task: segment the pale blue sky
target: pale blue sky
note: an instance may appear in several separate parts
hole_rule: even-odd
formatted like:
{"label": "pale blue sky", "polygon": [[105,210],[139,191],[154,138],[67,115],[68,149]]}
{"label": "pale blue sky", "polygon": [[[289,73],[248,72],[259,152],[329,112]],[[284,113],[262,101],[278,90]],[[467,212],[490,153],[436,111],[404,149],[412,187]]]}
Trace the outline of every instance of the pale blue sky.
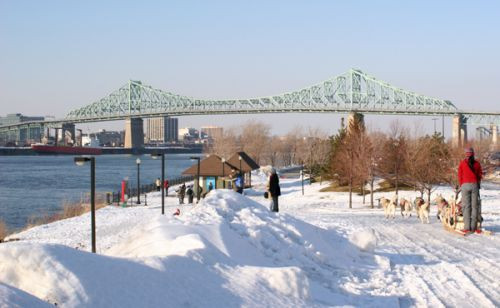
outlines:
{"label": "pale blue sky", "polygon": [[[452,100],[459,108],[498,111],[500,103],[500,1],[177,1],[10,1],[0,0],[0,115],[19,112],[31,115],[53,115],[61,117],[71,110],[85,105],[106,95],[132,79],[139,80],[154,87],[185,95],[202,98],[244,98],[277,94],[311,85],[342,73],[353,66],[397,86],[427,95]],[[180,117],[180,127],[214,124],[230,126],[252,117],[271,124],[275,133],[284,133],[296,124],[319,126],[332,133],[338,128],[338,116],[332,114],[312,115],[275,115],[192,117]],[[384,128],[385,117],[367,117],[371,126]],[[433,129],[432,119],[424,117],[422,122]],[[121,123],[108,123],[102,127],[121,127]],[[411,122],[419,118],[404,117],[402,121]]]}

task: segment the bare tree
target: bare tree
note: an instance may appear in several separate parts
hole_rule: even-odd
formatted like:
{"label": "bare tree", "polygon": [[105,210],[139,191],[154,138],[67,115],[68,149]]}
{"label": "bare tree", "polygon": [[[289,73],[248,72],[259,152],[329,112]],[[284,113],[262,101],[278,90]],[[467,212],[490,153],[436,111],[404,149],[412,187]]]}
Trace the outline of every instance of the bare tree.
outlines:
{"label": "bare tree", "polygon": [[370,184],[370,204],[371,208],[374,208],[374,184],[375,178],[379,173],[379,169],[380,169],[379,165],[382,160],[384,156],[384,145],[386,142],[386,137],[383,133],[377,132],[372,132],[369,136],[371,147],[371,152],[370,163],[368,167],[369,180]]}
{"label": "bare tree", "polygon": [[244,124],[242,128],[242,132],[240,138],[240,143],[243,150],[248,154],[260,165],[265,150],[268,145],[270,137],[270,126],[262,122],[255,121],[251,120]]}
{"label": "bare tree", "polygon": [[299,150],[301,146],[302,140],[302,128],[297,126],[298,127],[293,128],[289,133],[284,136],[283,141],[281,154],[281,158],[285,166],[293,165],[299,163],[299,159],[297,159]]}
{"label": "bare tree", "polygon": [[235,132],[237,130],[233,128],[232,129],[228,129],[223,132],[222,136],[215,138],[213,142],[205,151],[209,154],[215,154],[221,157],[229,158],[233,154],[241,149],[241,147],[238,142],[238,138]]}
{"label": "bare tree", "polygon": [[428,136],[422,137],[412,142],[412,154],[410,154],[411,160],[408,164],[407,172],[408,176],[412,182],[423,195],[424,190],[427,194],[427,200],[430,204],[430,197],[432,192],[436,185],[445,182],[448,176],[449,169],[446,163],[450,156],[450,151],[448,146],[440,134],[435,134],[432,136]]}
{"label": "bare tree", "polygon": [[281,166],[284,164],[283,163],[280,159],[280,154],[283,150],[283,139],[277,136],[273,136],[270,140],[269,145],[266,152],[265,153],[264,161],[268,162],[273,166]]}
{"label": "bare tree", "polygon": [[399,187],[401,176],[405,174],[406,170],[406,161],[408,146],[407,148],[408,136],[406,128],[397,120],[391,123],[389,136],[384,145],[384,155],[379,165],[380,169],[383,173],[385,178],[391,179],[394,185],[397,197],[399,193]]}
{"label": "bare tree", "polygon": [[302,139],[298,153],[299,160],[303,162],[310,173],[311,177],[314,176],[320,175],[328,162],[329,158],[330,144],[326,133],[318,128],[308,128],[305,135]]}

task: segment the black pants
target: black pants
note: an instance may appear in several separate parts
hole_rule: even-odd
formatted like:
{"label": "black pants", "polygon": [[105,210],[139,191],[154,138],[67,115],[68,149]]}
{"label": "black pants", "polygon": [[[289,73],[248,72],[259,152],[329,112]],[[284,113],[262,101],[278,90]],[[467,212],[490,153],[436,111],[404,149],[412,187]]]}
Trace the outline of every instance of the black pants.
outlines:
{"label": "black pants", "polygon": [[272,200],[271,211],[275,212],[279,212],[278,201],[278,196],[272,196]]}

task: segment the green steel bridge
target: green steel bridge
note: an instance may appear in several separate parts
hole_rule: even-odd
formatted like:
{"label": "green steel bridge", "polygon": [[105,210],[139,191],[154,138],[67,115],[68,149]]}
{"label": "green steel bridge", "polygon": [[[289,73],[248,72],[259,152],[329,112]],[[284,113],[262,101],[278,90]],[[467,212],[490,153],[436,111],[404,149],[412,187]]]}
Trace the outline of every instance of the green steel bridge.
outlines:
{"label": "green steel bridge", "polygon": [[167,116],[275,113],[347,113],[354,112],[362,114],[451,116],[460,117],[460,123],[465,123],[473,125],[500,125],[500,112],[487,112],[464,110],[457,108],[451,101],[429,97],[396,87],[356,69],[352,69],[343,74],[315,85],[291,92],[273,96],[244,99],[213,100],[188,97],[153,88],[138,81],[130,81],[115,91],[97,101],[68,113],[66,117],[46,121],[14,124],[9,126],[0,126],[0,133],[34,125],[42,125],[46,127],[53,127],[67,123],[81,123]]}

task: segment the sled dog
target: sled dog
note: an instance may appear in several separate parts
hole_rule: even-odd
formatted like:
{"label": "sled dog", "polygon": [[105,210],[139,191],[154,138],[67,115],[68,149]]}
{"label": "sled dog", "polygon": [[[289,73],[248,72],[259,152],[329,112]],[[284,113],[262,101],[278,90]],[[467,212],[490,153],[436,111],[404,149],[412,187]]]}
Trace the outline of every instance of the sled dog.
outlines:
{"label": "sled dog", "polygon": [[[386,198],[382,197],[380,200],[380,202],[384,210],[385,217],[388,218],[391,216],[393,217],[391,218],[395,218],[395,208],[396,206],[395,201],[390,200]],[[395,200],[395,197],[393,197],[393,200]]]}
{"label": "sled dog", "polygon": [[423,224],[425,219],[427,223],[431,223],[429,221],[429,216],[430,208],[429,203],[425,202],[423,198],[417,197],[415,200],[415,206],[416,208],[417,216],[421,221]]}
{"label": "sled dog", "polygon": [[404,217],[411,217],[412,205],[410,201],[405,199],[406,198],[401,198],[400,203],[401,215]]}
{"label": "sled dog", "polygon": [[440,193],[439,196],[438,194],[434,200],[434,201],[437,205],[438,212],[437,213],[437,219],[441,221],[442,221],[444,214],[445,209],[449,206],[450,206],[448,202],[445,198],[444,199]]}

